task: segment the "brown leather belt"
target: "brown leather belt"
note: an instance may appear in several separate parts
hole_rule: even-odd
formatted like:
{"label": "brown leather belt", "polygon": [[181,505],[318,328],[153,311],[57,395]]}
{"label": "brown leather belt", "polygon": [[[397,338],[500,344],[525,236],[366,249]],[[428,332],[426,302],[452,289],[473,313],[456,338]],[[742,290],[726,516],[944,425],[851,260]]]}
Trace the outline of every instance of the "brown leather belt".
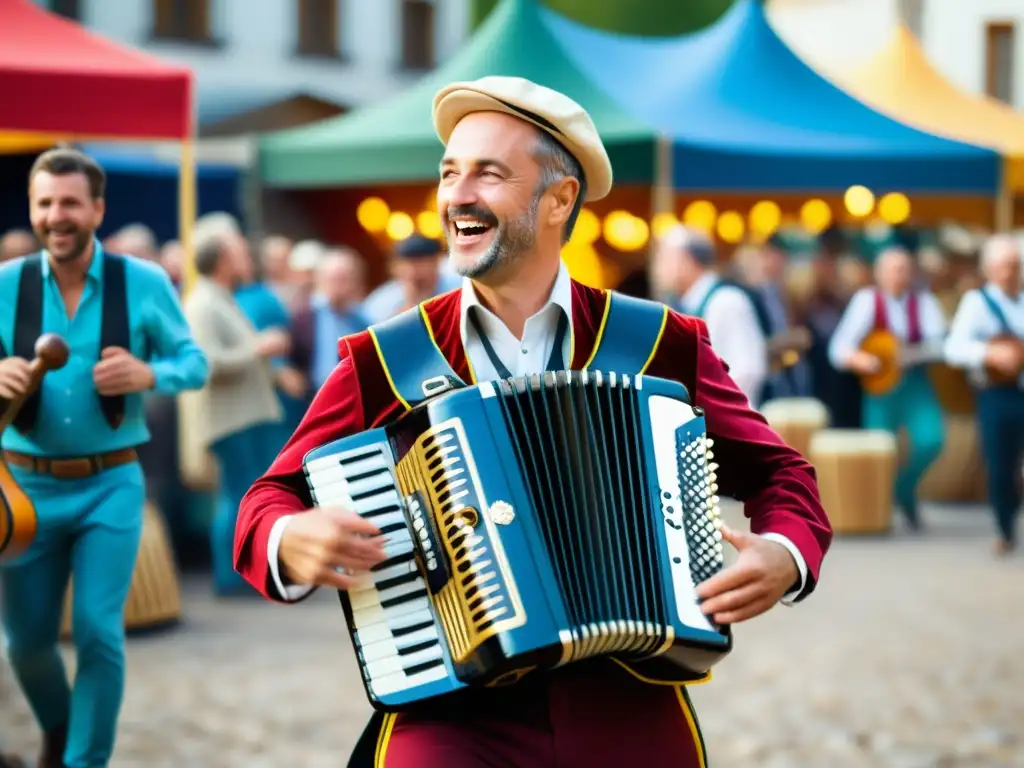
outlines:
{"label": "brown leather belt", "polygon": [[34,456],[7,450],[3,451],[4,459],[8,464],[30,470],[38,474],[46,474],[58,479],[83,479],[99,473],[105,470],[128,464],[138,460],[135,448],[127,448],[116,451],[88,456],[68,458],[53,458]]}

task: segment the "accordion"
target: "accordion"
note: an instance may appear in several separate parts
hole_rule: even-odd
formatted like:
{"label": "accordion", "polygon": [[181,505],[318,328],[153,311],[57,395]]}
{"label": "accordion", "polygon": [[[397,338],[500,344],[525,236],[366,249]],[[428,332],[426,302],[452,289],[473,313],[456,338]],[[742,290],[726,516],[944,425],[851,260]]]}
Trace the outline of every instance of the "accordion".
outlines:
{"label": "accordion", "polygon": [[390,424],[327,444],[306,455],[303,468],[316,506],[345,506],[372,521],[387,536],[386,559],[340,597],[371,705],[388,712],[471,686],[511,684],[532,670],[550,668],[601,655],[669,665],[688,680],[701,675],[731,651],[731,632],[701,613],[694,587],[723,567],[715,469],[701,409],[690,406],[684,386],[660,378],[563,371],[476,384],[434,396]]}

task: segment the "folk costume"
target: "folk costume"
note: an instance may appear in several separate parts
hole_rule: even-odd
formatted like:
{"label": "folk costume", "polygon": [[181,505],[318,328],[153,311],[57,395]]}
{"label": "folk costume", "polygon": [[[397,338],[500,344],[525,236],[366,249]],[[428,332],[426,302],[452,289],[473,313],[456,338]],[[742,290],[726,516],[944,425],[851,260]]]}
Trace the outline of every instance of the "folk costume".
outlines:
{"label": "folk costume", "polygon": [[[602,355],[640,361],[633,372],[681,381],[705,412],[708,434],[715,442],[721,492],[744,500],[753,531],[774,539],[792,551],[800,575],[784,602],[797,602],[812,592],[832,533],[817,493],[813,469],[753,411],[711,346],[704,322],[675,313],[664,306],[584,286],[570,279],[562,264],[546,305],[526,321],[522,338],[517,340],[478,300],[472,282],[417,306],[382,326],[340,340],[340,363],[317,395],[305,419],[266,474],[251,489],[241,504],[236,533],[236,568],[270,600],[295,603],[313,590],[284,583],[278,568],[278,547],[290,515],[312,506],[301,464],[306,453],[335,439],[393,421],[424,398],[417,394],[415,365],[423,364],[420,380],[442,366],[463,384],[560,368],[580,370]],[[396,714],[375,715],[348,764],[392,768],[452,768],[493,765],[567,768],[643,764],[704,768],[708,760],[686,689],[687,680],[650,678],[639,667],[597,658],[548,673],[532,672],[512,687],[470,690]],[[486,78],[475,83],[452,86],[441,94],[468,90],[462,110],[497,109],[523,117],[558,137],[569,131],[578,141],[565,140],[594,182],[590,194],[605,195],[610,185],[610,167],[586,114],[565,97],[514,78]],[[646,320],[642,329],[617,317],[616,306],[632,308]],[[443,141],[456,121],[450,114],[437,119]],[[384,337],[394,340],[396,328],[408,336],[405,345],[382,343]]]}
{"label": "folk costume", "polygon": [[[146,485],[134,448],[149,440],[142,393],[100,397],[94,387],[92,370],[106,347],[122,347],[152,366],[156,393],[167,395],[202,386],[208,371],[205,357],[193,341],[173,287],[163,270],[140,259],[105,253],[97,240],[80,305],[70,319],[45,252],[0,266],[0,354],[32,359],[34,342],[43,333],[58,333],[68,344],[71,354],[65,367],[47,374],[37,394],[29,398],[3,438],[4,462],[35,506],[40,525],[34,542],[24,555],[0,567],[2,622],[10,663],[49,745],[67,740],[63,765],[73,768],[107,765],[112,754],[124,686],[125,666],[123,611],[131,583],[142,526]],[[69,685],[57,646],[69,576],[74,582],[72,613],[77,669],[73,689]]]}
{"label": "folk costume", "polygon": [[1012,297],[991,282],[980,289],[967,292],[961,300],[953,319],[945,346],[946,361],[951,365],[969,370],[971,378],[977,389],[977,409],[983,450],[988,476],[989,503],[995,513],[997,529],[1001,540],[1012,547],[1017,541],[1016,522],[1022,502],[1020,487],[1021,465],[1024,460],[1024,372],[1015,381],[993,382],[983,369],[989,341],[998,336],[1014,337],[1024,342],[1024,291]]}
{"label": "folk costume", "polygon": [[868,287],[859,290],[847,306],[829,344],[829,359],[837,369],[843,369],[846,361],[872,331],[889,331],[908,349],[919,349],[914,363],[906,365],[899,383],[892,391],[877,395],[864,392],[862,427],[898,433],[902,428],[907,431],[908,455],[895,480],[895,497],[909,523],[916,527],[919,523],[917,504],[917,485],[942,450],[944,439],[944,421],[943,412],[927,370],[927,363],[941,360],[946,328],[945,316],[937,299],[929,292],[909,291],[900,297],[894,297],[877,288]]}

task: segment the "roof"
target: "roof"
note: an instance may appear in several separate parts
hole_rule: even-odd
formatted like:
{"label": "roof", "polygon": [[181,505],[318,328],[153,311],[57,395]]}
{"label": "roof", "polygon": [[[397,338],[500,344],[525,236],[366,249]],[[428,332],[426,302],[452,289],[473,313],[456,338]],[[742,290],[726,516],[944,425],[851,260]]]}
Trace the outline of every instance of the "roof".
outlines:
{"label": "roof", "polygon": [[[591,27],[628,34],[659,36],[677,35],[694,31],[713,23],[732,5],[733,0],[686,0],[682,3],[663,0],[634,0],[611,2],[596,2],[592,0],[542,0],[544,6]],[[473,22],[482,21],[499,0],[471,0]]]}
{"label": "roof", "polygon": [[1024,189],[1024,115],[1005,104],[988,96],[975,95],[962,91],[943,76],[930,62],[920,43],[905,25],[898,24],[887,45],[865,63],[847,72],[829,72],[843,87],[871,106],[904,122],[935,134],[993,149],[1013,160],[1014,171],[1010,175],[1017,189]]}
{"label": "roof", "polygon": [[625,36],[590,29],[549,10],[539,11],[544,25],[573,64],[632,114],[674,139],[674,178],[676,189],[817,192],[838,191],[859,183],[879,192],[895,190],[912,193],[991,195],[998,188],[999,158],[992,150],[943,138],[913,128],[876,111],[834,85],[799,58],[768,25],[761,0],[740,0],[712,26],[688,36],[660,39]]}
{"label": "roof", "polygon": [[605,141],[613,165],[616,183],[652,183],[656,134],[648,125],[629,115],[574,67],[540,22],[535,0],[503,0],[466,44],[447,63],[392,99],[306,126],[266,135],[260,140],[260,168],[264,185],[280,187],[317,187],[383,183],[436,181],[443,149],[432,124],[432,102],[435,92],[448,83],[491,75],[518,75],[569,94],[587,109]]}
{"label": "roof", "polygon": [[3,0],[0,4],[0,103],[18,107],[0,111],[0,130],[126,138],[183,138],[189,134],[191,118],[191,71],[105,39],[26,0]]}

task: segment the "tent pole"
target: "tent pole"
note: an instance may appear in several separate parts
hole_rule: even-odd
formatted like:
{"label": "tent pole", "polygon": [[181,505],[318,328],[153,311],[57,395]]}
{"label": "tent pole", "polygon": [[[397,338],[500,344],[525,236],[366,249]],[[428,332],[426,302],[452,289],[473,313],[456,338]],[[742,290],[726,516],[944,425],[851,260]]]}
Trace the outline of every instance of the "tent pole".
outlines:
{"label": "tent pole", "polygon": [[197,216],[197,193],[195,141],[196,137],[196,122],[193,113],[189,119],[188,133],[181,142],[181,153],[179,169],[179,239],[182,250],[182,296],[187,295],[194,284],[196,276],[195,261],[194,227]]}
{"label": "tent pole", "polygon": [[[659,213],[674,213],[675,205],[673,170],[673,141],[665,135],[659,135],[656,141],[653,174],[653,182],[651,206],[652,222]],[[655,250],[657,246],[656,239],[652,231],[648,244],[647,272],[649,281],[653,280],[653,266]],[[650,283],[653,291],[653,282]]]}
{"label": "tent pole", "polygon": [[1013,229],[1014,205],[1014,199],[1013,192],[1010,187],[1007,160],[1003,159],[1001,166],[999,192],[996,200],[995,221],[995,232],[1000,233],[1008,233]]}

